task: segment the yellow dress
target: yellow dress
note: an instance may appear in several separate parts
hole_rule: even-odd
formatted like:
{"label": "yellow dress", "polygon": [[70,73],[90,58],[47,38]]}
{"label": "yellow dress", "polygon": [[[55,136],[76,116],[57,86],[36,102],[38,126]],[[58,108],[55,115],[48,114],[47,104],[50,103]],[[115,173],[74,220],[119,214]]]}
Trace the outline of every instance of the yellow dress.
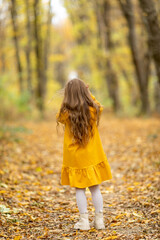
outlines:
{"label": "yellow dress", "polygon": [[[85,147],[81,147],[77,144],[74,144],[70,131],[68,119],[68,112],[61,114],[59,121],[63,124],[65,124],[64,140],[63,151],[63,163],[61,173],[61,185],[70,185],[71,187],[84,188],[95,185],[99,184],[104,181],[108,180],[112,178],[111,170],[106,156],[104,152],[99,134],[95,120],[93,126],[94,132],[93,136],[89,141]],[[96,116],[95,115],[95,110],[90,106],[90,112],[92,117]],[[94,96],[91,95],[94,100],[98,103]],[[104,110],[101,106],[100,111]],[[60,116],[58,113],[56,117]]]}

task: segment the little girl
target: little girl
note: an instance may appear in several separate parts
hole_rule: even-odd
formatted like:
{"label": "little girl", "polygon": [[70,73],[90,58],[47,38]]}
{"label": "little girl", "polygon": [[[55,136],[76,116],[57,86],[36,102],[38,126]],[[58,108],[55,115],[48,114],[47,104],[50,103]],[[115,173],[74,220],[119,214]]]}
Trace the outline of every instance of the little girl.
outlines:
{"label": "little girl", "polygon": [[76,199],[80,215],[80,220],[75,224],[74,229],[89,230],[90,226],[88,218],[87,203],[85,192],[86,187],[89,187],[92,196],[92,200],[95,208],[95,218],[92,224],[96,229],[104,229],[103,210],[103,199],[100,191],[99,184],[104,181],[112,178],[110,167],[103,149],[99,134],[97,127],[99,123],[100,115],[103,109],[100,104],[90,92],[87,85],[81,80],[76,78],[71,80],[66,84],[65,89],[64,98],[59,112],[56,117],[58,125],[59,122],[65,125],[63,155],[63,164],[61,174],[61,181],[62,185],[69,185],[76,188]]}

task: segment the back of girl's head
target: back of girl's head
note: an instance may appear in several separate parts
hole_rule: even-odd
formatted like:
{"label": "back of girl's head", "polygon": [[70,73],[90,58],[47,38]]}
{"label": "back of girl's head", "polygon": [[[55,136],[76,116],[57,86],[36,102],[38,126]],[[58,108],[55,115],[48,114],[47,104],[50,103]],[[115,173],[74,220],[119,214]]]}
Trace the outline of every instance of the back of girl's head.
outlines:
{"label": "back of girl's head", "polygon": [[62,114],[64,110],[67,110],[69,114],[69,120],[70,128],[76,142],[80,145],[85,145],[93,134],[93,121],[92,121],[89,107],[93,107],[96,116],[95,121],[97,121],[97,126],[99,122],[99,114],[100,106],[94,102],[88,89],[87,85],[81,80],[77,78],[75,78],[66,83],[64,97],[60,111],[60,114]]}
{"label": "back of girl's head", "polygon": [[85,83],[81,80],[77,78],[74,78],[67,83],[65,87],[64,100],[63,102],[64,106],[65,107],[70,110],[83,110],[84,107],[85,109],[85,105],[90,103],[91,97],[89,93],[88,89]]}

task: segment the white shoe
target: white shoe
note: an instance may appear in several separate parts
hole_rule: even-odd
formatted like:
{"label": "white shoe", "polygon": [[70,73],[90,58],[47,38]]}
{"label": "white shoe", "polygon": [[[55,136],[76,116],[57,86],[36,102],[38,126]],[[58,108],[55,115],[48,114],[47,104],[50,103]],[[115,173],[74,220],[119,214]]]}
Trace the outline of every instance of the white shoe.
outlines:
{"label": "white shoe", "polygon": [[103,216],[103,212],[98,212],[100,213],[95,213],[95,218],[93,222],[91,223],[91,227],[94,227],[99,230],[101,229],[105,229],[104,221]]}
{"label": "white shoe", "polygon": [[80,220],[74,225],[74,229],[87,230],[91,229],[90,228],[88,216],[88,213],[83,213],[85,214],[80,214]]}

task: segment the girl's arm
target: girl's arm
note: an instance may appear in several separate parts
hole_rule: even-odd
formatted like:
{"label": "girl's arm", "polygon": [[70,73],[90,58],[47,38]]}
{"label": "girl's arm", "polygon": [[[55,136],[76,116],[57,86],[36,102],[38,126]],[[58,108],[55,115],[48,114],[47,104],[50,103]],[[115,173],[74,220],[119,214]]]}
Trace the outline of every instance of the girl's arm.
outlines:
{"label": "girl's arm", "polygon": [[101,102],[98,102],[96,98],[91,94],[91,91],[90,94],[95,103],[100,106],[100,112],[104,111],[103,110],[103,106],[99,103]]}
{"label": "girl's arm", "polygon": [[68,117],[68,112],[69,111],[65,110],[61,113],[59,111],[56,115],[56,119],[58,123],[59,122],[63,124],[65,124]]}

